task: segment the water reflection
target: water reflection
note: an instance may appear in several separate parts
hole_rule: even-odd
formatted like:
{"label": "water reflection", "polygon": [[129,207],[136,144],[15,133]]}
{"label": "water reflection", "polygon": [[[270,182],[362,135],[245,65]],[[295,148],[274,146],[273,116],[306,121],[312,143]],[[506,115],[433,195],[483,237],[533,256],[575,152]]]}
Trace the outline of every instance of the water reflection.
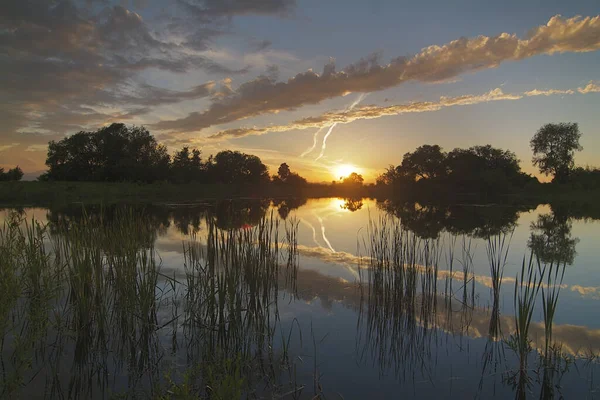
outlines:
{"label": "water reflection", "polygon": [[572,222],[563,208],[557,208],[550,214],[543,214],[538,216],[536,221],[531,223],[531,234],[528,245],[534,253],[542,262],[560,264],[565,263],[569,265],[573,265],[576,254],[576,245],[580,240],[577,238],[573,238],[571,233],[572,227]]}
{"label": "water reflection", "polygon": [[[572,371],[596,372],[596,356],[600,351],[600,330],[565,319],[555,322],[560,303],[576,304],[572,293],[597,294],[594,284],[569,280],[568,264],[576,264],[578,238],[574,237],[574,216],[556,207],[539,215],[526,213],[529,207],[484,207],[377,202],[379,212],[373,213],[368,200],[347,198],[314,202],[301,199],[249,200],[179,206],[71,207],[46,210],[47,227],[46,250],[56,249],[56,257],[43,257],[36,251],[26,253],[44,273],[13,275],[7,265],[22,265],[23,261],[0,262],[3,296],[10,292],[10,282],[21,278],[19,302],[0,301],[3,322],[9,314],[17,319],[0,326],[4,342],[2,353],[8,378],[24,370],[26,379],[49,388],[46,397],[107,397],[115,387],[128,393],[159,394],[162,389],[176,392],[187,378],[194,393],[208,395],[207,385],[217,387],[224,398],[240,397],[217,384],[218,380],[259,397],[275,397],[288,393],[309,398],[330,390],[351,398],[358,383],[346,382],[348,393],[336,386],[336,377],[318,374],[320,389],[309,393],[316,375],[312,357],[337,365],[340,377],[373,369],[378,377],[364,377],[360,384],[374,388],[386,381],[388,386],[375,393],[388,397],[401,388],[412,388],[409,396],[420,397],[419,386],[445,390],[456,378],[472,384],[460,394],[487,398],[491,395],[552,398],[595,390],[594,383],[584,387]],[[309,355],[301,342],[311,342],[313,318],[345,346],[343,355],[319,344],[324,353]],[[510,255],[517,240],[535,256],[515,263],[523,254]],[[348,318],[356,329],[352,332],[335,330]],[[4,379],[0,391],[15,391],[15,381]],[[37,386],[25,385],[22,396],[36,394]],[[314,305],[309,315],[297,311],[302,304]],[[26,347],[17,338],[16,331],[36,346]],[[165,365],[172,370],[173,382],[164,379]],[[355,252],[339,239],[360,244]],[[6,248],[6,236],[0,236],[0,251]],[[35,355],[35,366],[26,367],[30,355]],[[259,390],[252,384],[259,382],[267,388]],[[49,323],[40,316],[53,315]],[[319,308],[326,315],[319,321]],[[20,212],[26,218],[31,210]]]}
{"label": "water reflection", "polygon": [[344,200],[344,204],[340,205],[341,208],[347,210],[351,212],[355,212],[359,210],[363,207],[363,202],[362,198],[345,198]]}
{"label": "water reflection", "polygon": [[503,233],[510,232],[515,226],[521,212],[529,211],[532,207],[522,206],[490,206],[422,204],[414,202],[397,202],[388,200],[377,203],[378,208],[400,219],[406,227],[422,238],[437,238],[443,230],[456,235],[466,235],[476,238],[486,238]]}

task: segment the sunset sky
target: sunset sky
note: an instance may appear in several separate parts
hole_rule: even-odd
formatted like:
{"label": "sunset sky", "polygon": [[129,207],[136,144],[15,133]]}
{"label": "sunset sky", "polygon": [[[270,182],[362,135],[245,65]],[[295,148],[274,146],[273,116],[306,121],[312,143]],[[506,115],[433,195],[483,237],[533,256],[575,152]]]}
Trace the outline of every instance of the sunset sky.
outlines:
{"label": "sunset sky", "polygon": [[389,164],[400,164],[403,154],[422,144],[438,144],[446,150],[487,143],[516,152],[526,172],[534,173],[528,141],[540,126],[549,122],[579,122],[584,150],[576,155],[577,165],[600,165],[600,7],[597,0],[504,1],[500,2],[426,0],[422,1],[280,0],[92,0],[70,1],[36,0],[3,0],[0,13],[0,167],[11,168],[18,164],[31,179],[43,171],[48,141],[115,122],[146,126],[171,152],[185,145],[201,148],[204,157],[231,148],[260,156],[274,174],[280,162],[287,162],[293,170],[313,181],[332,181],[340,171],[357,170],[370,182]]}

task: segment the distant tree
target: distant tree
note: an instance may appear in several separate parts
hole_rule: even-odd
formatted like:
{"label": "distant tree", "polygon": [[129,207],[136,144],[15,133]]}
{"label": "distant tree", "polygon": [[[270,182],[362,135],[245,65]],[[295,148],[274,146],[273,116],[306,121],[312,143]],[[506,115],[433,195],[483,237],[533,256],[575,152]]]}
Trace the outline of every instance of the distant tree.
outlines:
{"label": "distant tree", "polygon": [[24,173],[23,172],[19,166],[16,166],[16,167],[7,171],[8,179],[10,181],[20,181],[23,177]]}
{"label": "distant tree", "polygon": [[203,180],[204,166],[201,159],[201,151],[195,148],[190,151],[189,147],[185,146],[180,150],[175,152],[171,165],[171,179],[179,183],[195,181],[197,182]]}
{"label": "distant tree", "polygon": [[3,168],[0,168],[0,181],[20,181],[24,175],[22,170],[21,170],[19,166],[16,167],[12,169],[10,169],[6,172],[5,173]]}
{"label": "distant tree", "polygon": [[290,176],[291,172],[289,167],[287,163],[282,163],[279,167],[278,171],[278,175],[279,179],[283,182],[286,182],[287,178]]}
{"label": "distant tree", "polygon": [[290,168],[287,163],[282,163],[279,168],[277,175],[273,176],[272,183],[279,184],[284,184],[291,187],[299,187],[307,185],[307,180],[296,173],[292,172]]}
{"label": "distant tree", "polygon": [[446,170],[446,155],[438,145],[423,145],[416,149],[414,152],[405,154],[402,161],[401,168],[404,174],[413,177],[417,180],[422,179],[427,179],[436,178],[445,174]]}
{"label": "distant tree", "polygon": [[570,172],[574,165],[574,152],[582,150],[579,140],[582,134],[579,130],[577,123],[561,123],[557,124],[547,124],[541,127],[529,142],[533,152],[533,164],[539,168],[540,172],[546,175],[552,174],[554,182],[563,182],[567,180]]}
{"label": "distant tree", "polygon": [[343,183],[347,185],[362,185],[364,181],[364,179],[362,175],[355,173],[357,172],[352,172],[350,175],[343,180]]}

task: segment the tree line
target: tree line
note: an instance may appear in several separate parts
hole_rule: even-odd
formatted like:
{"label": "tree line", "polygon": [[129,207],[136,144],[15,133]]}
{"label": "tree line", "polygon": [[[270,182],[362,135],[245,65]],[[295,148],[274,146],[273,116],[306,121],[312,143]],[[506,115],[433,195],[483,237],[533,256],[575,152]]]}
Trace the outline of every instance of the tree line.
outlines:
{"label": "tree line", "polygon": [[[376,185],[411,192],[418,195],[443,192],[462,193],[482,193],[491,195],[514,192],[533,188],[540,183],[536,178],[522,171],[515,153],[489,145],[481,146],[473,146],[466,149],[458,148],[446,153],[439,145],[422,145],[414,151],[404,154],[401,164],[395,166],[391,165],[377,178]],[[588,168],[574,167],[574,153],[583,149],[578,141],[581,136],[577,123],[544,124],[535,134],[530,142],[533,155],[532,161],[542,174],[553,176],[552,183],[569,184],[578,189],[600,189],[600,170]]]}
{"label": "tree line", "polygon": [[[282,163],[275,175],[270,176],[268,168],[259,157],[237,151],[225,150],[204,159],[200,149],[185,146],[171,156],[164,145],[159,143],[145,127],[128,127],[119,122],[95,131],[84,131],[49,143],[46,164],[49,170],[38,179],[45,181],[147,182],[166,181],[176,183],[195,183],[249,185],[271,184],[289,187],[302,187],[308,184],[305,178],[292,171],[287,163]],[[539,182],[536,178],[523,172],[515,153],[488,145],[457,148],[447,153],[439,145],[424,145],[404,155],[400,164],[388,167],[376,180],[376,188],[419,195],[438,193],[484,193],[490,195],[533,189]],[[570,184],[575,188],[587,190],[600,189],[600,169],[574,168],[574,153],[582,149],[579,142],[581,135],[577,123],[544,124],[535,134],[530,142],[533,153],[532,163],[544,174],[553,176],[553,183]],[[346,189],[362,187],[365,179],[355,172],[340,181]],[[0,180],[20,180],[23,174],[19,167],[5,172],[0,169]]]}
{"label": "tree line", "polygon": [[23,172],[19,166],[16,166],[16,167],[5,172],[4,168],[0,168],[0,182],[5,181],[20,181],[24,175]]}
{"label": "tree line", "polygon": [[179,150],[171,157],[164,145],[159,143],[144,127],[128,127],[118,122],[94,132],[83,131],[58,141],[49,142],[47,161],[48,171],[39,178],[45,181],[93,181],[116,182],[121,181],[150,183],[160,181],[167,181],[175,183],[191,183],[251,184],[258,185],[272,181],[278,184],[301,185],[306,184],[306,180],[290,170],[286,163],[282,164],[276,176],[271,179],[267,167],[259,157],[236,151],[225,150],[203,160],[201,150],[186,146]]}

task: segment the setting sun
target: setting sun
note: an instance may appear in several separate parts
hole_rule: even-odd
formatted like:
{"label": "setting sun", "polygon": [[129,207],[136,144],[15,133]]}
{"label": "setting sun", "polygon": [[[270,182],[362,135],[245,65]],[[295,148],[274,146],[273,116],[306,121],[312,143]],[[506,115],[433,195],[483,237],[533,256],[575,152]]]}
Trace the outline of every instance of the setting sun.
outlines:
{"label": "setting sun", "polygon": [[359,168],[356,167],[350,164],[341,164],[336,166],[335,166],[333,171],[336,178],[337,179],[342,179],[348,177],[352,172],[356,172],[359,173]]}

